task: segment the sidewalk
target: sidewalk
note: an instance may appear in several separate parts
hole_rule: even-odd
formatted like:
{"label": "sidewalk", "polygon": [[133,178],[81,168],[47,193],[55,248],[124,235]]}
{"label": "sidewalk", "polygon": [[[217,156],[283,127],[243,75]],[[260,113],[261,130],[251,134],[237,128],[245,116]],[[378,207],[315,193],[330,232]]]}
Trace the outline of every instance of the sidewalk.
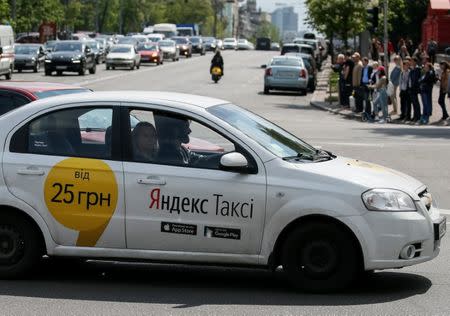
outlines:
{"label": "sidewalk", "polygon": [[[318,83],[317,88],[313,95],[310,103],[313,107],[352,119],[362,120],[360,113],[355,113],[348,109],[345,109],[340,106],[338,102],[334,102],[330,103],[326,101],[329,96],[328,87],[329,76],[332,71],[330,62],[328,59],[322,67],[323,71],[318,74]],[[435,85],[433,89],[433,114],[430,118],[430,125],[439,126],[450,126],[450,122],[449,120],[442,122],[438,121],[442,118],[442,110],[438,103],[439,91],[439,86]],[[400,113],[391,117],[393,122],[389,124],[414,125],[411,123],[403,123],[395,120],[399,117]],[[450,111],[450,102],[446,96],[447,111]],[[393,110],[393,106],[389,104],[389,113]],[[390,69],[393,69],[394,64],[391,64]],[[400,103],[400,98],[397,96],[398,103]],[[333,96],[337,96],[336,92]]]}

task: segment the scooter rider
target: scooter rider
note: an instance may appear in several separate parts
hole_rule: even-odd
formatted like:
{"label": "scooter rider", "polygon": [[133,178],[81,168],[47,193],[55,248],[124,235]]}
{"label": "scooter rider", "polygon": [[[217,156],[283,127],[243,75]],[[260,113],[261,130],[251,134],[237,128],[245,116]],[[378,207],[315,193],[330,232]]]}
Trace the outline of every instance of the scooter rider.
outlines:
{"label": "scooter rider", "polygon": [[224,63],[223,59],[219,50],[217,50],[214,56],[211,61],[210,73],[212,73],[213,66],[214,67],[220,67],[222,71],[222,77],[224,74]]}

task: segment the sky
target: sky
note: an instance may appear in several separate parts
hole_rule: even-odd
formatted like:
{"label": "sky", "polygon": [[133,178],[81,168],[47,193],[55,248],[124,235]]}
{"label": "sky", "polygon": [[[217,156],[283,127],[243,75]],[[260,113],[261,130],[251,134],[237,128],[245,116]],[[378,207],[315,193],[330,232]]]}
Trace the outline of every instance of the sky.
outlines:
{"label": "sky", "polygon": [[299,15],[299,30],[302,30],[306,28],[306,25],[304,25],[305,13],[305,9],[304,0],[257,0],[257,6],[262,8],[262,10],[270,13],[280,6],[276,6],[277,3],[280,4],[288,6],[293,6],[295,10]]}

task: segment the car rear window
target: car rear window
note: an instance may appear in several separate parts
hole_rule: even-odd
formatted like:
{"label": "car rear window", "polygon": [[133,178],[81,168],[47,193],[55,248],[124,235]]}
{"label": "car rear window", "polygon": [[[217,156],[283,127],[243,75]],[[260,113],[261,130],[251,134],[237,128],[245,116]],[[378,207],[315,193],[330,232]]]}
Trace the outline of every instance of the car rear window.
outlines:
{"label": "car rear window", "polygon": [[272,66],[301,66],[301,62],[297,59],[291,58],[287,59],[283,59],[279,58],[281,59],[273,59],[271,63]]}
{"label": "car rear window", "polygon": [[58,90],[53,90],[37,92],[33,93],[40,99],[41,99],[54,96],[62,95],[80,93],[87,92],[91,91],[88,89],[62,89]]}

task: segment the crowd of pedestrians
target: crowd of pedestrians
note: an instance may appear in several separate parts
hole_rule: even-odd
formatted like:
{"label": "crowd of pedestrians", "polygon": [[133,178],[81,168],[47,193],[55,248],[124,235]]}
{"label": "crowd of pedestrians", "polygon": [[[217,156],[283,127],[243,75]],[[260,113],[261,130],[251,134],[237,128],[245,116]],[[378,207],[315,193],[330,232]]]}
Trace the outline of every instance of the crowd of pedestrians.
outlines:
{"label": "crowd of pedestrians", "polygon": [[[396,121],[420,125],[428,125],[433,111],[433,101],[432,96],[435,85],[439,83],[439,96],[438,103],[442,109],[441,121],[449,120],[449,116],[446,106],[446,97],[450,98],[450,64],[444,61],[439,64],[440,68],[437,72],[434,67],[436,62],[437,44],[434,40],[430,40],[425,49],[421,43],[413,50],[412,41],[400,39],[396,50],[391,42],[388,46],[388,60],[394,62],[394,66],[390,73],[386,74],[386,69],[381,64],[385,55],[378,40],[374,38],[371,51],[372,63],[368,57],[363,57],[357,52],[353,53],[349,52],[337,56],[336,64],[332,67],[339,75],[339,100],[342,107],[350,109],[357,113],[361,113],[363,118],[370,122],[376,122],[381,124],[392,121],[391,115],[399,115]],[[389,114],[388,107],[392,103],[393,111]]]}

